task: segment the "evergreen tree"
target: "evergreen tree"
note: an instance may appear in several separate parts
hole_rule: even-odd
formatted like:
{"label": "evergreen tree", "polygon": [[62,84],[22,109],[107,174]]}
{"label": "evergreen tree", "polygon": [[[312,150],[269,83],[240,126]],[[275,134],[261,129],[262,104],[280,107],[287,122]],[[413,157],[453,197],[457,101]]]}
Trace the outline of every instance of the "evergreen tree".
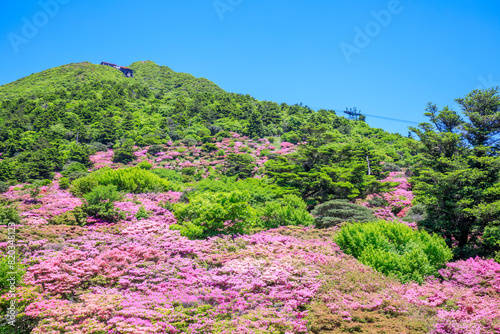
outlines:
{"label": "evergreen tree", "polygon": [[449,246],[455,246],[455,256],[460,257],[468,257],[476,254],[487,255],[487,250],[481,245],[484,241],[482,236],[486,228],[494,226],[496,217],[500,216],[500,158],[496,153],[495,149],[490,146],[498,141],[497,135],[500,128],[500,99],[496,88],[486,90],[475,90],[464,98],[455,100],[461,105],[465,119],[458,118],[456,113],[446,108],[438,112],[434,105],[429,104],[426,114],[433,124],[423,123],[417,128],[411,128],[420,138],[423,158],[416,169],[416,175],[413,180],[418,201],[426,205],[427,218],[419,222],[423,227],[444,236]]}

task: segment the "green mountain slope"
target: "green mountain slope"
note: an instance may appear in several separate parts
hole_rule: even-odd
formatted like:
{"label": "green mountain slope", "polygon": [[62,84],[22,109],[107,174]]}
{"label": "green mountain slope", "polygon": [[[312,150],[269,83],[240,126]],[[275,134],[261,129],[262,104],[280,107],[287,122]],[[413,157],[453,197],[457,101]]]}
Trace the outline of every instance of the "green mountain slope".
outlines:
{"label": "green mountain slope", "polygon": [[140,61],[128,66],[136,71],[135,78],[127,78],[118,70],[108,66],[103,66],[86,62],[68,64],[36,73],[0,87],[0,99],[9,99],[37,95],[44,93],[50,93],[62,89],[71,89],[79,85],[86,84],[92,82],[111,81],[117,84],[142,84],[155,91],[172,92],[176,95],[182,94],[187,96],[191,93],[220,93],[224,92],[220,87],[208,80],[203,78],[197,78],[189,74],[183,73],[178,73],[165,66],[160,66],[151,61]]}
{"label": "green mountain slope", "polygon": [[157,91],[174,92],[178,94],[203,93],[203,92],[212,93],[220,93],[224,92],[222,89],[212,82],[204,78],[197,78],[189,74],[183,73],[175,72],[166,66],[160,66],[151,61],[142,61],[132,63],[129,67],[135,71],[135,79],[144,83],[152,90]]}
{"label": "green mountain slope", "polygon": [[127,80],[120,71],[107,66],[102,66],[85,62],[80,63],[73,63],[42,71],[17,80],[11,83],[0,86],[0,99],[12,99],[27,96],[36,96],[42,94],[50,93],[62,89],[71,89],[79,85],[92,82],[107,80],[119,83],[123,83]]}
{"label": "green mountain slope", "polygon": [[182,140],[186,143],[207,142],[211,138],[229,136],[230,130],[255,139],[273,136],[294,143],[313,140],[326,132],[331,132],[331,140],[342,144],[350,143],[378,148],[386,160],[406,165],[411,157],[406,147],[407,139],[381,130],[370,128],[366,123],[353,121],[337,116],[333,110],[323,110],[316,112],[306,107],[257,100],[250,96],[226,92],[209,80],[182,73],[178,73],[165,66],[160,66],[150,61],[139,61],[129,66],[135,70],[135,78],[125,77],[120,70],[86,62],[61,66],[28,76],[0,87],[0,154],[4,160],[0,164],[0,180],[11,179],[24,180],[49,176],[50,172],[60,170],[71,160],[86,163],[90,152],[103,145],[114,148],[133,145],[144,146],[166,143],[170,140]]}

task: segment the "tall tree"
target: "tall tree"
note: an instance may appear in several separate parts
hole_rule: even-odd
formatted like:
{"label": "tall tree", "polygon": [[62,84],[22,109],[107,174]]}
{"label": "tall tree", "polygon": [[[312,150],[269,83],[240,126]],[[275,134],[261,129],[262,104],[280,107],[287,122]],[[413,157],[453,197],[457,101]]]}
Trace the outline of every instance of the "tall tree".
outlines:
{"label": "tall tree", "polygon": [[467,257],[475,254],[488,255],[483,245],[483,234],[486,228],[490,229],[498,224],[491,218],[500,216],[500,159],[491,145],[497,141],[500,100],[498,94],[498,89],[476,90],[464,97],[456,100],[462,107],[464,119],[447,107],[439,112],[434,104],[428,104],[425,115],[430,118],[431,123],[421,123],[418,128],[409,128],[420,137],[423,158],[416,169],[416,175],[413,179],[415,192],[418,201],[426,205],[428,218],[419,223],[430,231],[443,235],[450,246],[454,247],[456,257]]}
{"label": "tall tree", "polygon": [[500,133],[500,104],[499,87],[483,90],[475,90],[463,98],[455,99],[461,106],[463,112],[468,119],[463,125],[465,137],[470,144],[475,147],[480,146],[492,146],[500,140],[497,135]]}

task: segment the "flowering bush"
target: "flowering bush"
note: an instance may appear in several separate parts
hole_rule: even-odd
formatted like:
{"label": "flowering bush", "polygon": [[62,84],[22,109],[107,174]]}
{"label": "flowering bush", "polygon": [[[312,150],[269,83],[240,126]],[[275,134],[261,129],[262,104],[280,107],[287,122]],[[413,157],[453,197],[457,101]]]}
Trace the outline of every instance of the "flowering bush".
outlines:
{"label": "flowering bush", "polygon": [[[411,207],[412,196],[409,185],[401,173],[392,174],[384,181],[398,181],[395,189],[383,195],[372,195],[362,204],[394,220],[390,228],[353,232],[347,240],[354,253],[359,250],[359,259],[383,272],[380,266],[398,271],[400,280],[416,279],[419,283],[407,283],[385,276],[340,250],[333,239],[346,233],[338,227],[320,229],[300,226],[289,226],[247,235],[237,234],[262,228],[261,216],[268,227],[308,223],[312,217],[304,210],[304,202],[298,197],[287,195],[288,189],[272,185],[259,167],[268,157],[259,157],[263,152],[271,159],[294,152],[295,144],[274,140],[273,145],[266,139],[253,141],[236,135],[231,146],[231,138],[218,138],[217,149],[224,151],[219,157],[215,151],[203,151],[201,145],[182,147],[178,142],[156,147],[144,147],[135,152],[137,164],[150,158],[151,170],[132,168],[115,171],[104,167],[118,168],[122,165],[111,163],[112,151],[98,153],[91,157],[99,171],[72,183],[72,192],[81,196],[91,193],[84,201],[59,188],[61,175],[50,185],[41,187],[36,202],[31,201],[24,185],[11,186],[0,197],[21,213],[16,225],[16,244],[25,273],[22,286],[16,289],[17,319],[26,333],[283,333],[361,332],[457,334],[462,333],[500,334],[499,266],[494,261],[477,258],[441,265],[449,259],[439,240],[398,223],[395,218],[419,215],[418,207]],[[224,166],[228,154],[240,155],[245,152],[255,159],[257,177],[240,180],[223,176],[211,167]],[[111,223],[102,219],[100,208],[89,215],[81,211],[80,218],[92,223],[85,226],[69,226],[89,199],[105,212],[120,213]],[[200,181],[182,186],[190,190],[184,193],[169,190],[196,174]],[[114,185],[126,192],[120,196],[105,196],[100,190]],[[0,251],[7,251],[8,232],[5,225],[0,231]],[[4,313],[12,297],[7,293],[0,296],[0,305]],[[168,187],[150,186],[158,180],[168,181]],[[143,172],[154,174],[153,182],[143,179]],[[430,273],[436,275],[435,279],[419,279]],[[109,173],[101,183],[100,176]],[[357,241],[364,249],[354,247]]]}

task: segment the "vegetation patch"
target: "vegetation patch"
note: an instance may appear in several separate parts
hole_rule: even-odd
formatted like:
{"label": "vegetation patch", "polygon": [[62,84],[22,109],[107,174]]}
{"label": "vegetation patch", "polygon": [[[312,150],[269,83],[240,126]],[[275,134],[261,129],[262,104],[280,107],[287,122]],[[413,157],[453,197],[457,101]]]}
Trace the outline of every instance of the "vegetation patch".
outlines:
{"label": "vegetation patch", "polygon": [[395,276],[402,282],[414,281],[422,283],[427,276],[438,275],[438,271],[448,261],[452,258],[452,251],[447,247],[443,238],[436,235],[430,235],[424,231],[416,231],[405,225],[395,222],[378,221],[379,222],[347,224],[343,226],[334,238],[335,241],[345,253],[353,256],[363,263],[388,276]]}

